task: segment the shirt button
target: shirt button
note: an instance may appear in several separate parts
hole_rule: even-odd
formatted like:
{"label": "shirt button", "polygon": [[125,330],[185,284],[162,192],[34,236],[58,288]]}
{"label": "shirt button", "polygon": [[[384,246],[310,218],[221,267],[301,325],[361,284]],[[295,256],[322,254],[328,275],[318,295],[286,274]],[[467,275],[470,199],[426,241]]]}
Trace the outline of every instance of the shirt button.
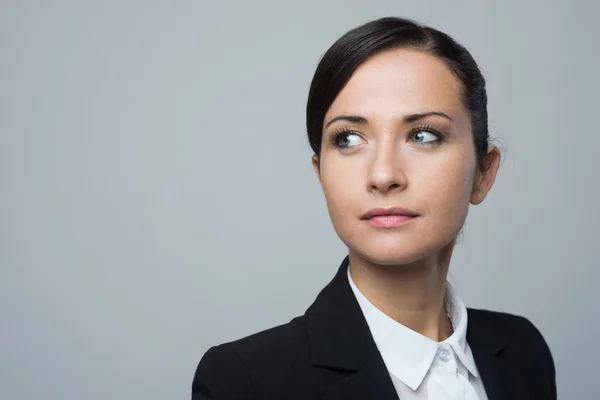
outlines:
{"label": "shirt button", "polygon": [[439,352],[439,356],[442,361],[447,362],[451,359],[451,355],[449,351],[446,349],[441,349]]}

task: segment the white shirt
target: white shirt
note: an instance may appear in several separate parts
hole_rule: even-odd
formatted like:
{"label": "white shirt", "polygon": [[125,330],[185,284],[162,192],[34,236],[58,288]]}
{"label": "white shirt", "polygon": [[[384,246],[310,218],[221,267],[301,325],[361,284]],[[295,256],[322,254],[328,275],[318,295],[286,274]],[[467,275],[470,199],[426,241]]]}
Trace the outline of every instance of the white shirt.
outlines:
{"label": "white shirt", "polygon": [[467,321],[467,312],[466,307],[449,282],[446,283],[445,301],[446,309],[454,330],[451,336],[442,342],[437,342],[406,327],[385,314],[371,303],[354,284],[348,267],[348,280],[369,326],[371,333],[378,348],[400,399],[405,400],[488,400],[485,390],[474,361],[470,347],[466,341]]}

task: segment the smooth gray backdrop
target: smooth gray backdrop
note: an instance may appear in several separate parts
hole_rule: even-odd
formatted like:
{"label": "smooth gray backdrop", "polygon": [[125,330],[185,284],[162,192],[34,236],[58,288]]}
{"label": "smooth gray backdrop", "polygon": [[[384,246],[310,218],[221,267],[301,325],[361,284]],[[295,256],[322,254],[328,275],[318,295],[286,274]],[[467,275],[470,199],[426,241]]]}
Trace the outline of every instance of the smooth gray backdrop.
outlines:
{"label": "smooth gray backdrop", "polygon": [[599,188],[598,165],[599,51],[598,3],[591,1],[208,1],[2,1],[0,12],[0,399],[187,399],[197,362],[209,346],[231,340],[286,322],[304,312],[335,272],[346,251],[331,226],[320,188],[311,166],[304,125],[305,105],[310,80],[321,54],[344,32],[368,20],[390,15],[411,17],[452,34],[472,52],[488,80],[491,135],[502,139],[507,151],[495,186],[484,203],[471,209],[463,242],[457,247],[450,272],[468,306],[518,313],[529,317],[544,334],[556,358],[559,398],[596,399],[600,326]]}

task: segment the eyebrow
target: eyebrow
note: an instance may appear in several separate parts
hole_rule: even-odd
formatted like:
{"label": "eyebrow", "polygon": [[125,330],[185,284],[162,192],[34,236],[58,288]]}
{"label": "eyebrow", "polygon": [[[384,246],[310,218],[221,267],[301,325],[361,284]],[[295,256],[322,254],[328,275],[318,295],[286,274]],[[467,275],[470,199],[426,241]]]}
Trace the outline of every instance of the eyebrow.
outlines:
{"label": "eyebrow", "polygon": [[[429,116],[439,116],[447,119],[453,122],[453,119],[445,113],[437,111],[433,111],[422,113],[410,114],[403,117],[403,123],[411,123]],[[353,115],[341,115],[333,118],[324,126],[327,127],[337,121],[342,120],[361,125],[368,123],[367,119],[361,116]]]}

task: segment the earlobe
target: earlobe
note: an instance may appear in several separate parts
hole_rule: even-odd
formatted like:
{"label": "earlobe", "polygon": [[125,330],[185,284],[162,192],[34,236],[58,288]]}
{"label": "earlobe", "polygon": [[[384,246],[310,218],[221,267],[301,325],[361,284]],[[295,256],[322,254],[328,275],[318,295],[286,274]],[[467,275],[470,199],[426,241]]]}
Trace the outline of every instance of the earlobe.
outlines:
{"label": "earlobe", "polygon": [[320,182],[321,179],[320,174],[319,156],[316,154],[315,153],[312,157],[312,164],[315,171]]}
{"label": "earlobe", "polygon": [[476,172],[476,174],[470,200],[471,204],[476,205],[481,203],[485,198],[489,192],[495,180],[497,172],[499,168],[501,156],[499,149],[494,146],[490,146],[487,153],[484,158],[483,163],[483,167]]}
{"label": "earlobe", "polygon": [[470,203],[474,205],[477,205],[481,203],[483,199],[482,200],[480,195],[481,191],[481,188],[483,175],[481,171],[478,170],[476,174],[476,179],[475,177],[474,182],[471,194]]}

